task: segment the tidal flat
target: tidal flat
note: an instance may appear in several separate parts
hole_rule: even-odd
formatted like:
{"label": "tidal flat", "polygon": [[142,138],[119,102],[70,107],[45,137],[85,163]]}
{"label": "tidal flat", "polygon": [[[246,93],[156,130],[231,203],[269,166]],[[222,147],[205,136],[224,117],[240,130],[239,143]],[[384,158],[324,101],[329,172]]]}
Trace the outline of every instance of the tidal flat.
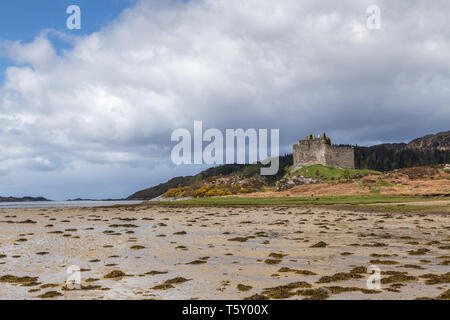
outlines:
{"label": "tidal flat", "polygon": [[[450,279],[450,217],[448,213],[395,212],[356,212],[333,208],[298,206],[170,207],[151,205],[113,207],[77,208],[0,209],[0,299],[281,299],[449,299]],[[381,289],[367,288],[368,271],[369,266],[377,266],[381,272]],[[67,286],[66,282],[78,269],[81,281],[79,286]]]}

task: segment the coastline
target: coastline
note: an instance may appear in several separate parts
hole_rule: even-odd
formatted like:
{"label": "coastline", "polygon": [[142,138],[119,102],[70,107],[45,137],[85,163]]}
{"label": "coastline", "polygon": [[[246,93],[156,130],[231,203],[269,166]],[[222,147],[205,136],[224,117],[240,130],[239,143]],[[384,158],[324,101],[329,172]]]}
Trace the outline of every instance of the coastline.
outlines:
{"label": "coastline", "polygon": [[[113,207],[0,209],[0,233],[2,273],[0,277],[0,297],[12,299],[41,299],[49,292],[57,292],[55,299],[241,299],[257,296],[269,299],[397,299],[436,298],[449,287],[447,283],[427,284],[428,279],[420,276],[431,273],[440,280],[448,270],[446,255],[450,240],[446,227],[450,221],[449,214],[418,213],[394,214],[383,212],[362,213],[319,206],[194,206],[176,207],[144,203],[139,205]],[[365,267],[375,263],[382,269],[383,289],[378,292],[365,291],[368,274],[362,272],[354,273],[354,267]],[[66,290],[67,268],[77,265],[81,271],[82,286],[80,290]],[[23,277],[32,277],[35,281],[23,283]],[[340,273],[346,274],[343,279],[333,276]],[[309,296],[313,292],[327,294]],[[399,277],[400,273],[409,277]]]}

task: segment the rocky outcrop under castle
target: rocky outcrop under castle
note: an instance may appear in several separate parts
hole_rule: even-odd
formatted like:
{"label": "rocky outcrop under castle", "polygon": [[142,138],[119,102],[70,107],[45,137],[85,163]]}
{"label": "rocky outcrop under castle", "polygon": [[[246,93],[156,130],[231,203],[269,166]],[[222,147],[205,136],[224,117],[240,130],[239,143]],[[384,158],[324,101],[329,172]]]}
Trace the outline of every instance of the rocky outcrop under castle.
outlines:
{"label": "rocky outcrop under castle", "polygon": [[306,178],[302,176],[295,176],[293,177],[289,177],[281,179],[276,182],[276,187],[277,191],[281,191],[289,189],[297,185],[303,185],[312,183],[316,181],[311,178]]}

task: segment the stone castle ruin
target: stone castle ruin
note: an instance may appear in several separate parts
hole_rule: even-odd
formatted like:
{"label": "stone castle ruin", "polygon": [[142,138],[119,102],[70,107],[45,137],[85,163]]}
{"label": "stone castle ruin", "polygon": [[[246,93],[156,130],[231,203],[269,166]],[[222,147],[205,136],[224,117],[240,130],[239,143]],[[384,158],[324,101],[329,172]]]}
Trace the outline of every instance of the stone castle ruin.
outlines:
{"label": "stone castle ruin", "polygon": [[298,168],[302,166],[307,166],[317,164],[328,166],[355,169],[354,160],[354,149],[350,147],[331,146],[331,140],[324,133],[316,138],[311,134],[307,136],[306,140],[300,140],[298,144],[293,144],[293,152],[294,168]]}

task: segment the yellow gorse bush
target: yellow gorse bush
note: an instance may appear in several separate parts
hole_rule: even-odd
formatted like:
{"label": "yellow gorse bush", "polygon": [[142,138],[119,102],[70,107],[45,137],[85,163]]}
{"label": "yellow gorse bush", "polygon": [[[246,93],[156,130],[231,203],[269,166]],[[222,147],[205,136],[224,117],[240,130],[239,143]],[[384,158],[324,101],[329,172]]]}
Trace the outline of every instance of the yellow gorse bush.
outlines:
{"label": "yellow gorse bush", "polygon": [[163,196],[163,197],[170,198],[168,197],[173,197],[178,198],[176,197],[181,197],[185,196],[185,194],[188,189],[188,187],[181,187],[179,188],[173,188],[168,190]]}

